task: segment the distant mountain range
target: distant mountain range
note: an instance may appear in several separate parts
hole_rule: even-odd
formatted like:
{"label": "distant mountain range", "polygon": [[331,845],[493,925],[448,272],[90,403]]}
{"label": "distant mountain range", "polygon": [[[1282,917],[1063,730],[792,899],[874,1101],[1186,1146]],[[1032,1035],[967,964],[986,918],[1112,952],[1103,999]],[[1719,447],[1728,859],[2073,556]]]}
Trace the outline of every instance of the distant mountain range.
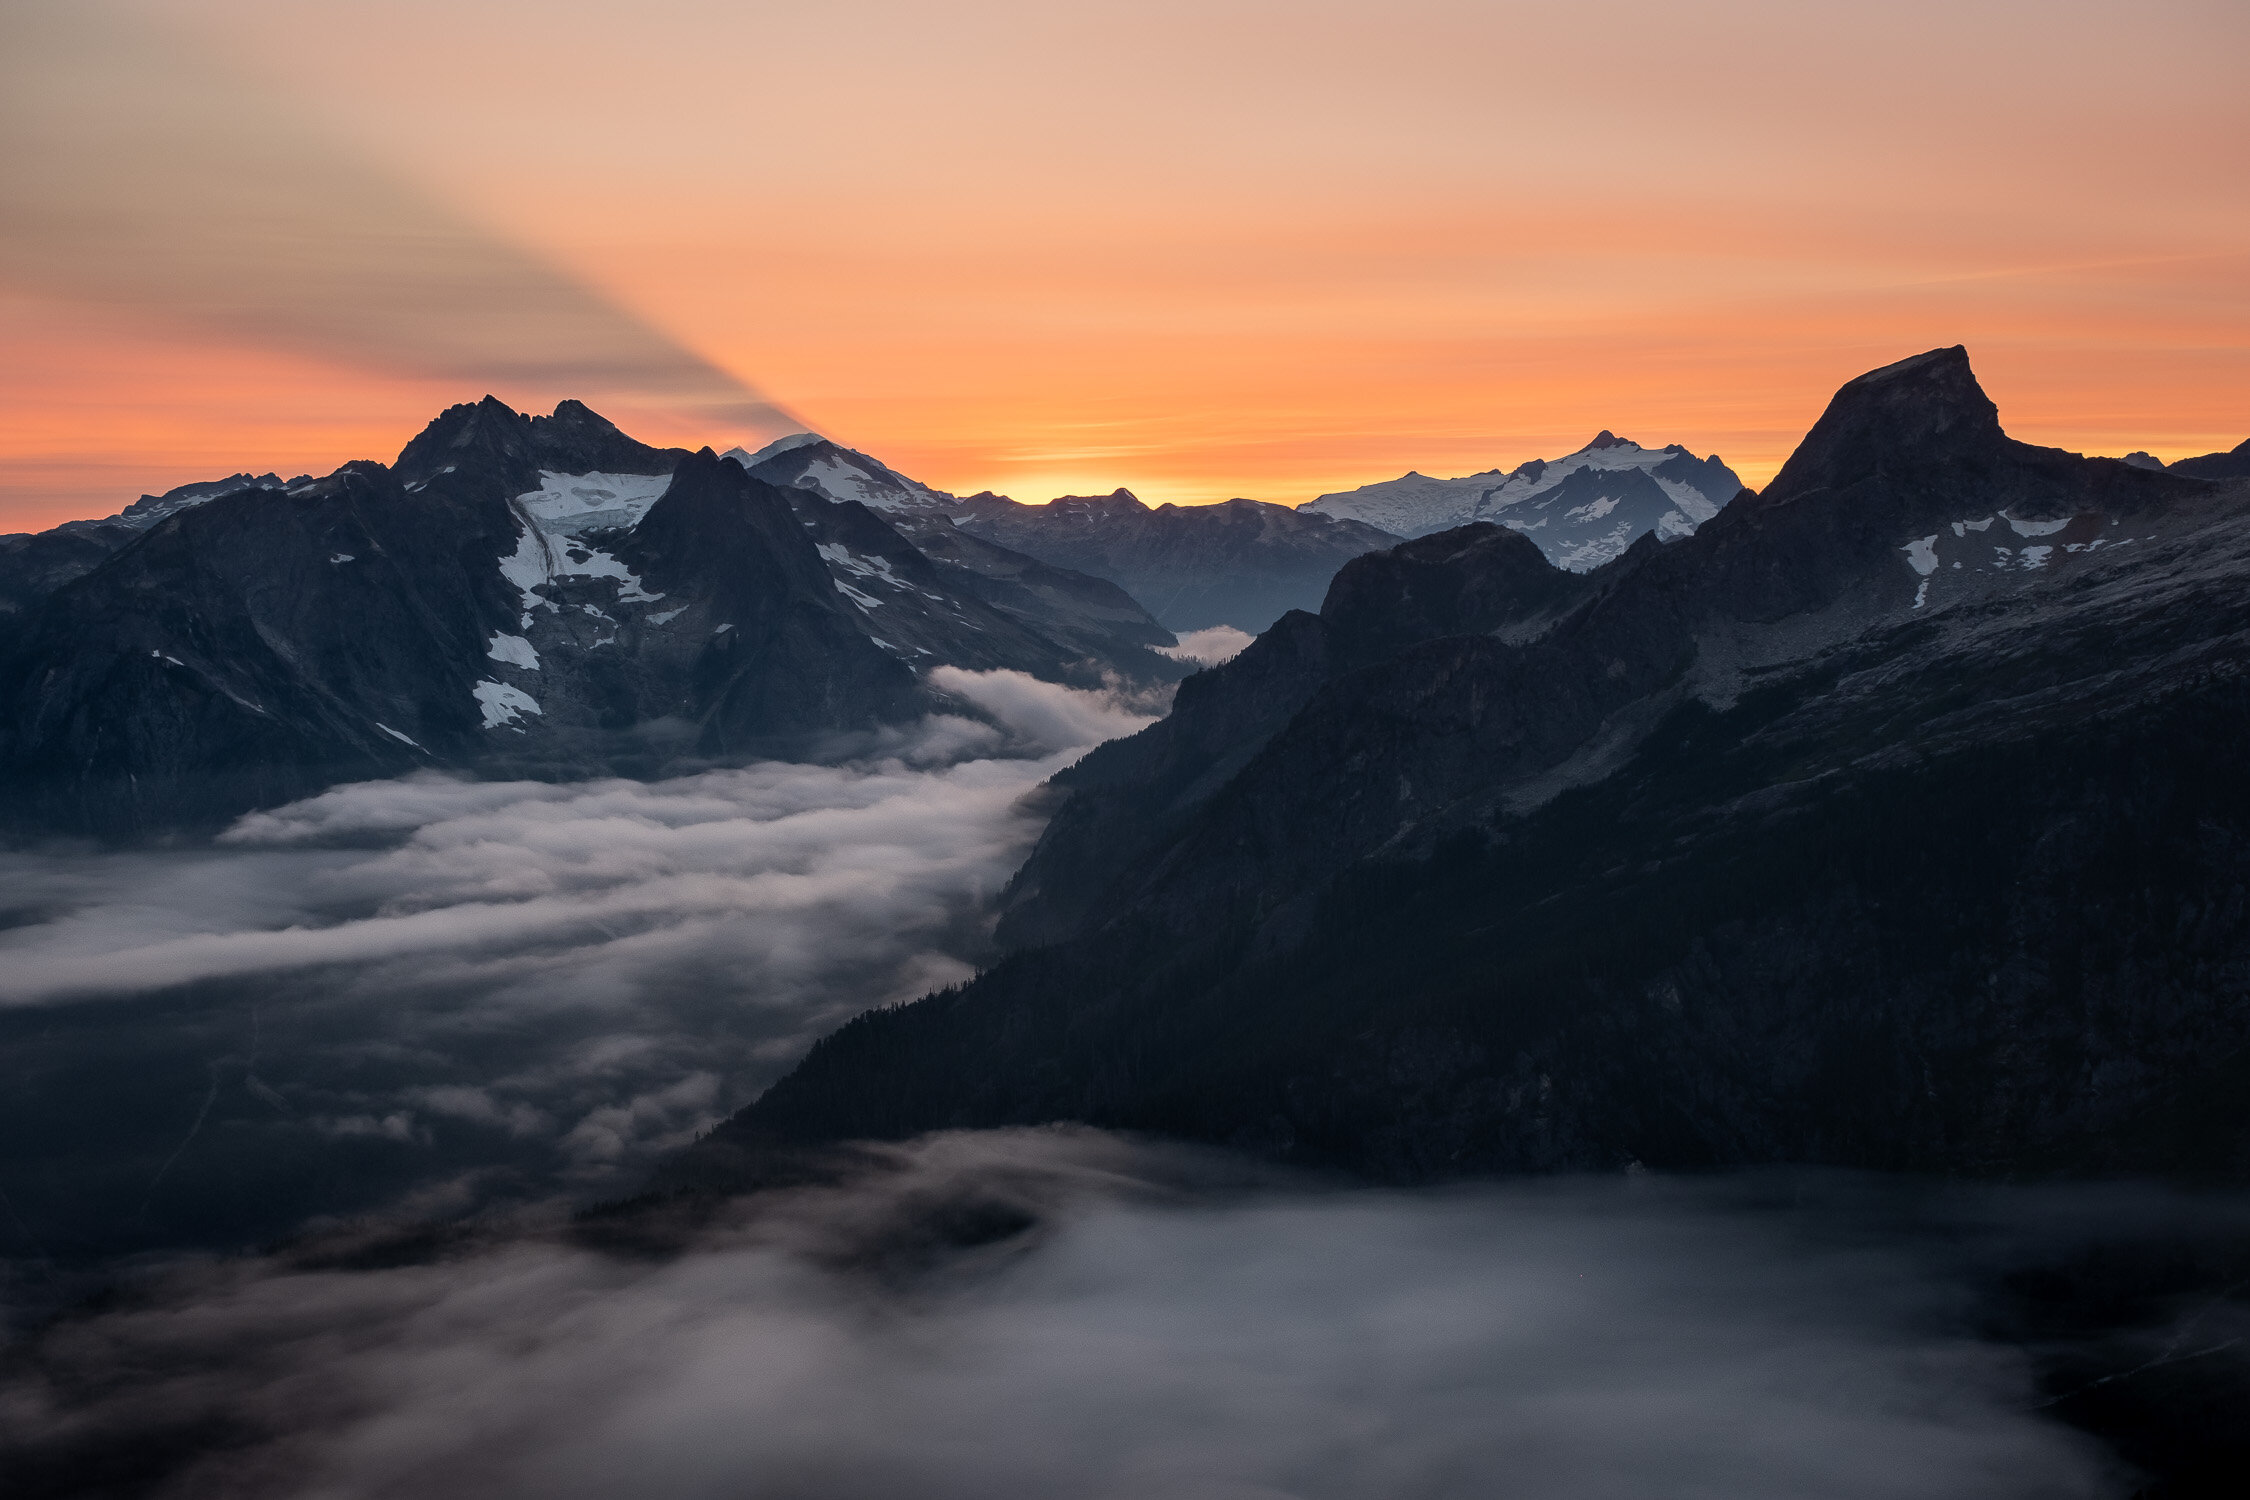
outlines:
{"label": "distant mountain range", "polygon": [[1358,521],[1409,539],[1480,521],[1496,522],[1529,536],[1555,566],[1583,572],[1621,556],[1640,536],[1651,533],[1666,541],[1689,535],[1744,489],[1739,479],[1717,456],[1700,459],[1679,445],[1650,450],[1605,430],[1583,448],[1556,461],[1532,460],[1504,473],[1498,470],[1452,479],[1437,479],[1415,473],[1347,492],[1324,495],[1299,507],[1302,512]]}
{"label": "distant mountain range", "polygon": [[778,485],[868,505],[925,546],[933,534],[951,529],[1121,586],[1171,630],[1185,632],[1223,624],[1256,633],[1291,608],[1316,608],[1336,570],[1352,558],[1396,543],[1397,535],[1362,524],[1242,498],[1208,506],[1146,505],[1124,488],[1099,497],[1064,496],[1046,504],[1027,505],[987,492],[962,498],[932,489],[868,457],[808,433],[734,456],[758,476]]}
{"label": "distant mountain range", "polygon": [[942,535],[925,552],[867,506],[774,485],[711,453],[646,447],[575,401],[535,418],[490,399],[446,410],[388,465],[356,462],[318,480],[239,475],[145,499],[116,517],[0,541],[0,820],[18,829],[128,836],[207,824],[341,781],[440,766],[530,776],[647,775],[757,755],[808,753],[820,740],[953,704],[928,684],[928,667],[1009,668],[1057,682],[1170,681],[1188,669],[1160,652],[1176,639],[1114,585],[975,539]]}
{"label": "distant mountain range", "polygon": [[2167,471],[2178,475],[2211,480],[2250,478],[2250,440],[2232,449],[2183,459],[2169,465],[2145,452],[2135,452],[2127,455],[2123,461],[2138,467]]}
{"label": "distant mountain range", "polygon": [[880,509],[905,531],[943,521],[1053,564],[1118,583],[1175,632],[1223,624],[1259,633],[1291,609],[1316,610],[1338,568],[1353,558],[1419,536],[1480,520],[1497,521],[1527,535],[1560,567],[1582,572],[1620,555],[1644,533],[1670,540],[1689,534],[1743,489],[1738,477],[1717,458],[1700,459],[1679,446],[1648,450],[1605,431],[1576,454],[1457,479],[1434,479],[1416,473],[1290,507],[1242,499],[1197,506],[1147,506],[1127,490],[1026,505],[989,492],[963,497],[932,489],[868,457],[807,433],[783,439],[757,452],[733,454],[763,479]]}
{"label": "distant mountain range", "polygon": [[942,1129],[1069,1120],[1186,1137],[1403,1180],[1500,1170],[1798,1162],[1979,1173],[2195,1171],[2250,1178],[2250,875],[2250,485],[2014,442],[1957,347],[1905,359],[1846,384],[1776,478],[1671,542],[1652,532],[1589,572],[1559,569],[1531,535],[1481,520],[1354,560],[1338,574],[1318,613],[1290,612],[1231,662],[1185,680],[1170,718],[1094,752],[1052,782],[1053,821],[1009,891],[1000,934],[1017,951],[965,985],[857,1019],[819,1044],[794,1073],[669,1169],[660,1188],[741,1187],[808,1146]]}

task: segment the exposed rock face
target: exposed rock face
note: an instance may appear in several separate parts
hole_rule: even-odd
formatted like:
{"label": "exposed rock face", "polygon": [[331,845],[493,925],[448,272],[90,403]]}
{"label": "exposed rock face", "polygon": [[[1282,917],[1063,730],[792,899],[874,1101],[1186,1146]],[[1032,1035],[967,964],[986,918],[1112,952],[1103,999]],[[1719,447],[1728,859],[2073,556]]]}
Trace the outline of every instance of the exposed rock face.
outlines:
{"label": "exposed rock face", "polygon": [[2235,763],[2250,728],[2250,490],[2012,442],[1956,348],[1908,359],[1847,384],[1772,485],[1669,546],[1651,540],[1582,579],[1541,572],[1489,531],[1441,535],[1346,570],[1318,616],[1291,615],[1232,664],[1184,682],[1174,717],[1057,778],[1058,815],[1015,889],[1007,934],[1033,944],[963,988],[852,1022],[722,1132],[714,1149],[1061,1118],[1176,1133],[1407,1179],[1471,1171],[1788,1161],[1985,1172],[2199,1168],[2250,1177],[2250,782]]}
{"label": "exposed rock face", "polygon": [[1184,669],[1147,649],[1173,638],[1118,591],[985,545],[973,566],[931,559],[863,507],[832,507],[749,476],[738,463],[639,444],[575,401],[533,418],[491,399],[445,411],[388,466],[356,462],[319,481],[230,480],[173,491],[104,523],[66,527],[0,549],[0,599],[17,607],[0,649],[0,820],[20,832],[71,831],[123,837],[203,825],[341,781],[435,766],[533,776],[644,775],[760,755],[806,753],[834,735],[908,717],[933,704],[917,667],[1012,668],[1052,680],[1173,679]]}
{"label": "exposed rock face", "polygon": [[1102,497],[1062,497],[1044,505],[1023,505],[1001,497],[978,495],[960,501],[955,520],[962,529],[1053,564],[1114,581],[1172,630],[1184,632],[1222,624],[1259,633],[1289,610],[1315,608],[1338,569],[1353,558],[1395,544],[1396,536],[1365,525],[1241,498],[1213,505],[1148,507],[1126,490]]}

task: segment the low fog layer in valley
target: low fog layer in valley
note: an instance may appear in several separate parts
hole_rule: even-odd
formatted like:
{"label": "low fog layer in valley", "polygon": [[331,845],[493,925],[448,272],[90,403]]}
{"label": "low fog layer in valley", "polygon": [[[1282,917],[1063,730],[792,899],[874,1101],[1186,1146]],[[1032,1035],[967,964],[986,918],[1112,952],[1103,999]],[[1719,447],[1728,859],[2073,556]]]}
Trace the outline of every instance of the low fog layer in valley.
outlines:
{"label": "low fog layer in valley", "polygon": [[967,977],[986,940],[982,904],[1002,886],[1039,829],[1021,797],[1088,745],[1147,723],[1146,705],[1000,673],[940,671],[947,688],[982,708],[991,722],[943,715],[863,743],[844,764],[758,764],[654,783],[473,782],[435,775],[351,785],[241,821],[212,843],[153,852],[54,850],[0,855],[10,926],[0,937],[0,1171],[15,1253],[61,1261],[187,1243],[227,1249],[291,1231],[306,1218],[391,1208],[448,1217],[486,1202],[629,1192],[653,1159],[754,1097],[820,1034],[851,1014]]}
{"label": "low fog layer in valley", "polygon": [[435,776],[349,786],[242,821],[211,845],[132,854],[58,850],[8,855],[6,1171],[17,1339],[0,1385],[7,1462],[23,1495],[460,1496],[1484,1495],[1499,1474],[1519,1496],[2096,1496],[2129,1490],[2129,1465],[2054,1417],[2120,1367],[2213,1369],[2245,1333],[2231,1304],[2139,1284],[2125,1314],[2091,1330],[2020,1292],[2088,1264],[2241,1239],[2242,1206],[2110,1187],[2012,1193],[1818,1175],[1574,1180],[1413,1193],[1356,1190],[1232,1157],[1076,1129],[958,1133],[853,1153],[819,1182],[691,1211],[572,1219],[571,1206],[632,1191],[657,1159],[753,1096],[845,1016],[964,977],[987,948],[987,905],[1038,831],[1023,794],[1090,744],[1144,724],[1148,705],[997,674],[950,673],[947,686],[991,719],[932,718],[831,765],[763,764],[655,783],[478,783]]}
{"label": "low fog layer in valley", "polygon": [[[1943,1190],[1845,1177],[1566,1180],[1411,1195],[1260,1177],[1229,1159],[1059,1129],[950,1135],[875,1151],[836,1181],[745,1199],[657,1253],[566,1232],[312,1239],[279,1256],[180,1268],[145,1299],[63,1324],[0,1393],[33,1494],[172,1475],[156,1493],[245,1496],[1179,1496],[1465,1496],[1587,1496],[2074,1497],[2125,1493],[2122,1466],[2050,1415],[2079,1385],[2049,1355],[1975,1337],[1993,1316],[2001,1273],[2190,1223],[2242,1225],[2242,1210],[2144,1192]],[[2160,1305],[2128,1349],[2156,1364],[2226,1345],[2245,1331],[2223,1311]]]}

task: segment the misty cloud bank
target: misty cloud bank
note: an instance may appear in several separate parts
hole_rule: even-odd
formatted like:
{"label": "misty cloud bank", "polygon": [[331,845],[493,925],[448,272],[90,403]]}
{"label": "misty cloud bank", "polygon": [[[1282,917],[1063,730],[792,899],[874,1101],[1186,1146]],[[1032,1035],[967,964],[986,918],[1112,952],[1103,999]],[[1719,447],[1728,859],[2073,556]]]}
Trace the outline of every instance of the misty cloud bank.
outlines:
{"label": "misty cloud bank", "polygon": [[[754,765],[654,783],[480,783],[435,776],[353,785],[245,819],[208,847],[125,854],[54,851],[0,855],[0,1309],[0,1467],[14,1496],[529,1497],[1305,1497],[2062,1497],[2126,1494],[2117,1461],[2052,1418],[2052,1358],[1981,1311],[2003,1266],[2152,1217],[2144,1194],[1959,1192],[1822,1177],[1551,1182],[1428,1193],[1340,1191],[1232,1159],[1077,1130],[977,1132],[867,1150],[839,1181],[685,1211],[572,1219],[572,1206],[637,1188],[654,1160],[752,1097],[841,1018],[966,974],[984,950],[990,902],[1039,829],[1022,795],[1093,742],[1141,727],[1154,705],[999,674],[946,671],[939,683],[965,710],[864,739],[831,765]],[[2120,1369],[2241,1369],[2250,1323],[2239,1299],[2162,1292],[2072,1380],[2091,1390]],[[123,1295],[39,1325],[140,1251]],[[2250,1211],[2187,1209],[2250,1245]]]}
{"label": "misty cloud bank", "polygon": [[495,1199],[627,1191],[649,1162],[756,1096],[820,1034],[854,1013],[967,977],[985,946],[988,906],[1039,831],[1022,795],[1093,743],[1149,722],[1136,705],[1011,674],[944,671],[939,685],[982,716],[938,716],[867,741],[847,764],[761,764],[657,782],[483,783],[434,775],[351,785],[242,821],[209,847],[153,853],[0,854],[5,928],[0,931],[0,1184],[23,1221],[9,1249],[64,1256],[178,1243],[227,1244],[288,1232],[300,1218],[403,1202],[416,1212],[461,1212]]}
{"label": "misty cloud bank", "polygon": [[[2044,1415],[2022,1354],[1968,1337],[1964,1309],[1979,1258],[2006,1239],[2115,1219],[2122,1204],[2102,1194],[1942,1193],[1917,1216],[1883,1185],[1845,1178],[1563,1181],[1421,1195],[1254,1184],[1220,1158],[1149,1148],[1085,1130],[947,1135],[900,1148],[853,1182],[751,1198],[678,1256],[611,1255],[555,1233],[460,1245],[417,1264],[344,1271],[363,1244],[186,1271],[145,1304],[67,1323],[0,1392],[20,1474],[59,1490],[88,1454],[130,1451],[175,1468],[166,1495],[373,1497],[1151,1497],[1633,1497],[2074,1497],[2125,1493],[2111,1461]],[[949,1247],[930,1225],[998,1224]]]}
{"label": "misty cloud bank", "polygon": [[1255,639],[1253,635],[1234,626],[1222,624],[1180,634],[1176,646],[1152,648],[1161,654],[1207,667],[1219,665],[1237,655]]}

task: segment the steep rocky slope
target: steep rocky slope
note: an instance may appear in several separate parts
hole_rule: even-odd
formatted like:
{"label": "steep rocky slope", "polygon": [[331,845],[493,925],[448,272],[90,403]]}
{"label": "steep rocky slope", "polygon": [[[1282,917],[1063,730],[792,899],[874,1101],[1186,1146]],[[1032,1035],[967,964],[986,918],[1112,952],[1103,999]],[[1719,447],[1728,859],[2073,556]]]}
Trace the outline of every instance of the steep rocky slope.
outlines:
{"label": "steep rocky slope", "polygon": [[[1188,681],[1173,719],[1094,757],[1052,789],[1060,812],[1015,890],[1010,931],[1030,946],[963,988],[856,1020],[674,1172],[672,1182],[725,1181],[776,1143],[1063,1118],[1176,1133],[1407,1179],[1476,1170],[1792,1160],[1982,1172],[2195,1168],[2250,1177],[2250,790],[2235,761],[2250,726],[2250,490],[2012,442],[1957,348],[1908,359],[1847,384],[1773,484],[1669,546],[1650,540],[1580,580],[1543,574],[1491,532],[1434,537],[1341,575],[1320,617],[1292,616],[1229,667]],[[1342,606],[1364,584],[1368,618],[1416,621],[1380,640]]]}

